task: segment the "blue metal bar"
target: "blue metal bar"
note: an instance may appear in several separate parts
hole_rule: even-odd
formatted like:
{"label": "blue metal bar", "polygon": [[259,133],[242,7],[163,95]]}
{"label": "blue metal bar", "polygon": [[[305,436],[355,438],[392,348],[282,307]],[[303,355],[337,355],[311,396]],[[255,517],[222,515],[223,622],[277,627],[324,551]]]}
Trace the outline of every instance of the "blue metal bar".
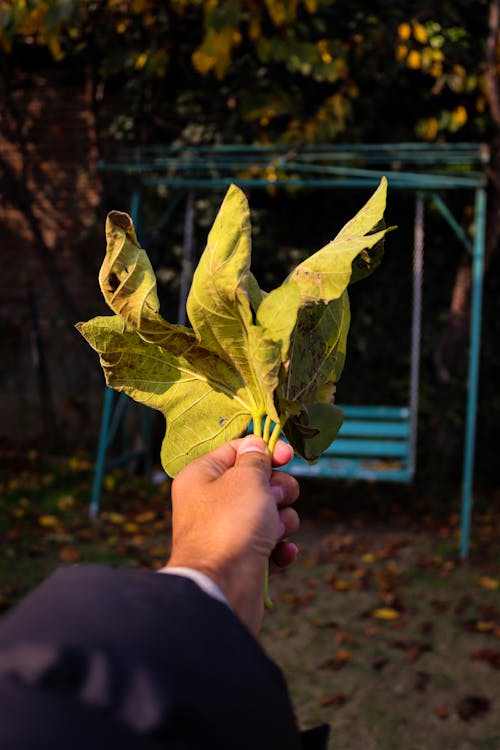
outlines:
{"label": "blue metal bar", "polygon": [[408,439],[410,435],[410,425],[408,422],[384,421],[380,422],[375,420],[366,421],[352,420],[346,419],[339,431],[339,437],[360,437],[383,438],[403,438]]}
{"label": "blue metal bar", "polygon": [[[265,188],[283,186],[291,189],[307,187],[316,188],[372,187],[378,184],[382,173],[375,173],[373,177],[329,178],[322,177],[305,179],[276,177],[276,179],[250,178],[234,175],[223,177],[157,177],[143,178],[143,184],[149,186],[180,187],[196,189],[211,188],[217,188],[226,189],[233,181],[242,187]],[[414,189],[429,189],[434,190],[442,188],[450,189],[475,188],[486,180],[481,177],[447,176],[420,174],[411,177],[397,172],[385,171],[387,176],[393,188]]]}
{"label": "blue metal bar", "polygon": [[326,456],[367,456],[376,457],[381,460],[387,457],[403,457],[408,455],[408,445],[407,441],[385,439],[375,440],[369,437],[365,439],[350,438],[350,437],[345,438],[339,434],[337,438],[325,452]]}
{"label": "blue metal bar", "polygon": [[107,448],[109,443],[109,427],[115,392],[110,388],[106,386],[101,422],[98,446],[98,450],[94,472],[92,492],[89,513],[91,518],[95,519],[98,513],[102,484],[106,463]]}
{"label": "blue metal bar", "polygon": [[465,247],[468,252],[472,253],[473,249],[472,245],[467,235],[461,226],[460,226],[450,210],[440,196],[434,193],[432,197],[434,204],[459,239]]}
{"label": "blue metal bar", "polygon": [[303,459],[296,457],[286,467],[286,471],[296,476],[304,476],[320,478],[334,478],[371,481],[381,481],[407,483],[413,479],[411,473],[404,462],[389,460],[382,468],[379,461],[342,458],[331,458],[321,457],[317,464],[309,465]]}
{"label": "blue metal bar", "polygon": [[481,328],[482,296],[484,264],[484,250],[486,227],[486,193],[484,189],[477,189],[475,200],[475,231],[472,266],[471,314],[470,331],[469,364],[465,442],[462,495],[460,556],[463,560],[467,557],[469,550],[471,516],[476,424]]}
{"label": "blue metal bar", "polygon": [[408,407],[375,405],[348,405],[338,404],[343,411],[346,417],[352,418],[369,419],[378,419],[382,418],[389,419],[399,419],[403,420],[408,419],[410,412]]}

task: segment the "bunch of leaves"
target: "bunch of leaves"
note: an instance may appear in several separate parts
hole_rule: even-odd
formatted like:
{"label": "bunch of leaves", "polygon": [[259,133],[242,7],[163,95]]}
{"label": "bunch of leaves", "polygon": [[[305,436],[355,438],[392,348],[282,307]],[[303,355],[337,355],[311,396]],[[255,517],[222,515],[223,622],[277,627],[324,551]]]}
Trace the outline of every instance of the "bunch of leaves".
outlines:
{"label": "bunch of leaves", "polygon": [[169,323],[160,314],[155,275],[145,250],[140,247],[129,215],[112,210],[106,221],[107,252],[98,278],[105,300],[116,315],[96,318],[76,326],[91,346],[98,352],[108,385],[163,413],[166,418],[166,431],[161,451],[162,464],[169,476],[175,476],[186,464],[228,440],[244,434],[252,421],[254,433],[263,437],[271,453],[282,430],[298,454],[314,463],[335,437],[342,423],[342,410],[333,403],[336,385],[344,364],[350,315],[347,285],[368,275],[380,262],[386,231],[383,216],[386,200],[387,181],[384,177],[373,196],[331,242],[297,266],[279,287],[268,293],[262,291],[250,270],[251,242],[250,212],[244,192],[232,184],[210,231],[206,248],[195,271],[186,307],[191,327]]}

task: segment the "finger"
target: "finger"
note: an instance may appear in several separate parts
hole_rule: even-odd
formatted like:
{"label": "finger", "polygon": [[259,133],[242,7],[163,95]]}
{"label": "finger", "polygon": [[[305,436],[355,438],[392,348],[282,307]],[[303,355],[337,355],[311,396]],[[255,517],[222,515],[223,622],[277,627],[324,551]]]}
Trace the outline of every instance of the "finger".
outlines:
{"label": "finger", "polygon": [[282,471],[273,471],[270,482],[271,486],[271,490],[277,502],[278,507],[280,507],[294,503],[298,499],[300,492],[300,486],[296,478]]}
{"label": "finger", "polygon": [[243,438],[235,439],[222,445],[190,463],[179,475],[188,473],[195,472],[202,478],[207,481],[215,480],[235,465],[239,452],[248,452],[246,451],[261,453],[266,456],[266,463],[269,463],[268,451],[266,445],[262,439],[251,435]]}
{"label": "finger", "polygon": [[280,532],[279,540],[281,540],[296,533],[300,527],[300,519],[295,509],[288,507],[279,510]]}
{"label": "finger", "polygon": [[271,574],[278,569],[282,569],[294,563],[298,556],[298,547],[293,543],[284,541],[280,541],[276,546],[271,555],[269,569]]}
{"label": "finger", "polygon": [[273,454],[273,466],[282,466],[292,460],[294,454],[292,446],[285,442],[280,439],[276,444]]}
{"label": "finger", "polygon": [[237,446],[235,466],[242,468],[248,468],[258,472],[269,481],[272,474],[271,461],[267,445],[262,438],[251,435],[240,440]]}

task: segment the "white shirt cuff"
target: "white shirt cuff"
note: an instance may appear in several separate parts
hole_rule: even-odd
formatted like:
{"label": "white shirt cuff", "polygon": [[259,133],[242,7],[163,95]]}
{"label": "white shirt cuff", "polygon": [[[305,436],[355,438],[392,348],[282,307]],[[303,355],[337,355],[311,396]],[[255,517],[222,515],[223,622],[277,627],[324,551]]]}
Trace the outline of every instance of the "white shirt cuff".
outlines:
{"label": "white shirt cuff", "polygon": [[188,567],[178,566],[172,566],[170,567],[163,567],[157,571],[160,573],[176,575],[188,578],[198,585],[203,591],[213,598],[221,602],[230,607],[229,603],[219,587],[210,577],[200,571]]}

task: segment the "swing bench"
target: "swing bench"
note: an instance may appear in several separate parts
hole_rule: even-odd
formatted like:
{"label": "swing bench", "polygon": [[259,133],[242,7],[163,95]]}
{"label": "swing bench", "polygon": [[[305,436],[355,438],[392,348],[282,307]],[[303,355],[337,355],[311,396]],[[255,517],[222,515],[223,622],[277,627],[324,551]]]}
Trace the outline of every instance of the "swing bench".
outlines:
{"label": "swing bench", "polygon": [[[469,545],[477,400],[486,206],[485,169],[489,156],[487,148],[479,144],[402,144],[337,145],[301,147],[228,145],[156,147],[133,150],[117,161],[100,163],[101,170],[130,178],[132,185],[130,211],[136,228],[141,226],[141,202],[147,189],[176,189],[158,226],[165,226],[180,198],[187,196],[178,322],[185,323],[185,302],[193,265],[194,191],[226,189],[233,180],[242,188],[334,189],[375,187],[383,173],[388,177],[391,188],[410,189],[417,193],[413,261],[413,291],[409,399],[404,405],[348,405],[344,407],[345,419],[337,438],[313,466],[297,457],[287,466],[295,475],[410,483],[415,475],[419,379],[423,254],[423,194],[431,197],[434,205],[472,256],[473,270],[469,364],[462,485],[461,538],[460,553],[462,558],[467,557]],[[113,465],[124,463],[127,451],[111,462],[106,458],[117,429],[117,413],[129,399],[106,388],[90,509],[91,518],[97,516],[104,473]],[[458,189],[475,191],[475,232],[472,243],[437,192]],[[151,412],[144,408],[150,426]],[[142,453],[149,455],[149,445]]]}
{"label": "swing bench", "polygon": [[412,442],[411,410],[407,407],[385,406],[343,406],[344,421],[337,438],[322,455],[316,464],[310,465],[297,456],[286,468],[295,476],[398,482],[406,483],[412,481],[414,470]]}

